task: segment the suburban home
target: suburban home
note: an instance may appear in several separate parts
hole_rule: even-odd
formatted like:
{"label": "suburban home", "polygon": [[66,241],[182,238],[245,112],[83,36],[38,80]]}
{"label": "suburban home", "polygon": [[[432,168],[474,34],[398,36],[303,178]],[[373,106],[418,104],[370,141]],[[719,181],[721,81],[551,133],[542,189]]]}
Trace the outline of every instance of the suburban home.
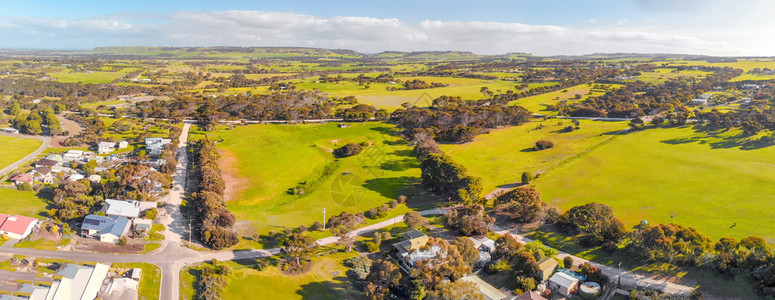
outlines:
{"label": "suburban home", "polygon": [[99,299],[111,300],[112,299],[138,299],[138,288],[139,282],[135,280],[129,278],[125,278],[116,278],[112,279],[108,286],[104,296]]}
{"label": "suburban home", "polygon": [[110,266],[98,263],[93,266],[68,263],[56,272],[53,282],[49,285],[41,285],[23,284],[19,292],[30,296],[21,299],[28,299],[32,300],[45,299],[70,299],[87,300],[96,299],[103,285],[103,282],[107,277]]}
{"label": "suburban home", "polygon": [[118,149],[124,149],[128,147],[129,143],[126,141],[121,141],[119,142],[118,143]]}
{"label": "suburban home", "polygon": [[62,156],[64,160],[76,160],[81,159],[84,155],[84,151],[80,150],[69,150]]}
{"label": "suburban home", "polygon": [[135,200],[124,200],[106,199],[105,204],[102,208],[102,211],[108,216],[119,216],[127,218],[138,218],[143,211],[156,207],[156,202],[143,202]]}
{"label": "suburban home", "polygon": [[539,273],[541,274],[542,278],[541,282],[545,282],[550,278],[557,268],[559,264],[556,260],[550,257],[546,257],[536,262],[539,269]]}
{"label": "suburban home", "polygon": [[106,154],[111,152],[114,151],[116,144],[115,142],[99,142],[97,146],[97,153],[100,154]]}
{"label": "suburban home", "polygon": [[430,238],[426,235],[418,230],[411,230],[402,234],[403,241],[392,244],[393,249],[393,253],[395,257],[401,259],[407,256],[410,252],[419,250],[428,242]]}
{"label": "suburban home", "polygon": [[35,163],[35,168],[47,167],[50,168],[59,164],[60,163],[54,160],[44,159],[41,160]]}
{"label": "suburban home", "polygon": [[516,300],[549,300],[540,294],[538,292],[532,291],[528,291],[517,297]]}
{"label": "suburban home", "polygon": [[69,181],[76,181],[81,180],[85,178],[87,178],[82,174],[76,174],[78,173],[70,175],[67,179]]}
{"label": "suburban home", "polygon": [[712,94],[705,93],[701,95],[700,98],[703,99],[710,99],[712,96]]}
{"label": "suburban home", "polygon": [[101,180],[101,176],[96,174],[94,174],[87,177],[87,179],[91,182],[95,183],[99,183]]}
{"label": "suburban home", "polygon": [[31,173],[22,173],[12,177],[10,181],[14,183],[15,185],[19,185],[25,183],[31,184],[33,183],[34,175]]}
{"label": "suburban home", "polygon": [[761,87],[757,84],[745,84],[741,87],[744,89],[757,89]]}
{"label": "suburban home", "polygon": [[580,280],[574,277],[563,272],[557,272],[548,280],[547,287],[551,290],[565,296],[569,296],[575,292],[578,288]]}
{"label": "suburban home", "polygon": [[483,267],[492,260],[491,252],[495,250],[495,242],[491,239],[484,236],[477,236],[468,238],[473,242],[475,247],[479,252],[479,260],[476,264],[476,267]]}
{"label": "suburban home", "polygon": [[40,168],[36,168],[32,170],[34,175],[34,180],[48,184],[52,184],[54,180],[54,176],[52,172],[51,168],[46,167],[42,167]]}
{"label": "suburban home", "polygon": [[164,149],[164,146],[171,143],[171,139],[157,138],[145,138],[146,150],[148,156],[155,157],[159,157]]}
{"label": "suburban home", "polygon": [[45,159],[56,161],[61,163],[62,161],[63,163],[64,159],[62,155],[56,154],[51,154],[47,156],[46,155]]}
{"label": "suburban home", "polygon": [[478,288],[478,292],[487,300],[500,300],[509,298],[507,294],[499,290],[475,275],[471,275],[459,279],[468,282],[472,282],[476,284]]}
{"label": "suburban home", "polygon": [[6,127],[0,129],[1,131],[9,133],[13,133],[18,134],[19,132],[19,130],[14,128]]}
{"label": "suburban home", "polygon": [[98,239],[103,242],[109,242],[118,243],[120,238],[126,235],[130,226],[130,220],[122,216],[114,217],[110,217],[95,215],[87,215],[85,218],[81,226],[81,235],[85,237],[93,237]]}
{"label": "suburban home", "polygon": [[23,216],[16,215],[10,216],[4,214],[0,214],[0,235],[6,235],[13,239],[22,239],[27,237],[32,231],[37,224],[38,220],[34,218]]}
{"label": "suburban home", "polygon": [[695,98],[697,99],[692,99],[690,102],[690,104],[701,105],[706,105],[708,101],[708,99],[700,98]]}

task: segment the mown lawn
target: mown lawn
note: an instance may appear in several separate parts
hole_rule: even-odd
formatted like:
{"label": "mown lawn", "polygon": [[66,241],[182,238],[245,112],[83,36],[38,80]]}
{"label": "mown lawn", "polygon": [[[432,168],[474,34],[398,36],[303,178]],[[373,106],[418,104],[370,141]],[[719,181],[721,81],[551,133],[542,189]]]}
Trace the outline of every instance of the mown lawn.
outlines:
{"label": "mown lawn", "polygon": [[42,143],[42,141],[36,139],[15,137],[0,135],[0,153],[4,154],[0,158],[0,168],[5,167],[21,159],[36,150]]}
{"label": "mown lawn", "polygon": [[775,240],[775,227],[770,224],[775,215],[770,208],[772,201],[771,188],[775,182],[775,146],[754,142],[758,137],[741,139],[739,131],[719,132],[699,132],[688,126],[678,128],[649,129],[621,136],[594,151],[583,159],[572,162],[564,167],[556,169],[536,181],[536,186],[543,196],[543,201],[565,210],[573,206],[593,202],[605,203],[613,207],[617,216],[630,227],[644,219],[653,224],[670,222],[696,227],[699,231],[716,239],[723,236],[742,237],[753,235],[764,237],[771,243]]}
{"label": "mown lawn", "polygon": [[47,205],[46,200],[37,196],[35,192],[27,191],[20,191],[2,188],[0,188],[0,203],[2,203],[2,208],[0,209],[0,213],[12,215],[15,214],[37,218],[47,217],[46,213],[45,213]]}
{"label": "mown lawn", "polygon": [[[550,119],[546,121],[535,121],[523,125],[492,130],[489,134],[479,135],[473,142],[464,144],[450,144],[442,145],[441,149],[456,161],[466,166],[471,174],[482,178],[485,195],[499,186],[509,184],[520,180],[522,171],[526,171],[535,173],[546,172],[581,153],[584,153],[595,145],[616,137],[614,133],[627,127],[627,122],[580,121],[580,129],[569,132],[562,132],[563,128],[574,125],[571,120],[557,119]],[[542,151],[532,151],[535,142],[542,139],[554,142],[555,148]],[[537,129],[540,125],[544,128]]]}
{"label": "mown lawn", "polygon": [[[397,136],[395,127],[387,124],[370,122],[365,124],[350,122],[351,128],[338,128],[337,124],[291,125],[250,125],[227,130],[221,128],[207,134],[218,142],[222,156],[220,165],[228,182],[227,195],[229,208],[237,217],[239,229],[245,234],[256,232],[263,234],[271,230],[280,230],[284,227],[309,226],[316,221],[323,221],[323,207],[329,217],[344,211],[355,213],[387,203],[401,195],[408,195],[412,204],[412,195],[423,192],[416,186],[420,173],[418,165],[412,154],[412,149]],[[371,145],[355,156],[335,160],[331,150],[351,142],[356,143],[365,142]],[[293,195],[288,191],[304,182],[308,184],[302,195]],[[201,132],[192,132],[192,139],[201,138]],[[243,221],[248,221],[248,228],[243,228]]]}

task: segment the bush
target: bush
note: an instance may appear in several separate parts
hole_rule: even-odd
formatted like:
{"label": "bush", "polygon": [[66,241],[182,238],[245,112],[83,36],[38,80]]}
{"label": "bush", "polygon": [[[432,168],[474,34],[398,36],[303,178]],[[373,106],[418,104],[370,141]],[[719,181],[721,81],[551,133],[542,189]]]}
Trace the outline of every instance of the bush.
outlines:
{"label": "bush", "polygon": [[397,208],[399,204],[396,200],[391,200],[389,203],[390,208],[393,209]]}
{"label": "bush", "polygon": [[527,184],[534,179],[534,177],[532,173],[526,171],[521,174],[521,180],[522,184]]}
{"label": "bush", "polygon": [[126,245],[127,243],[127,238],[122,236],[123,237],[119,238],[118,244],[122,246]]}
{"label": "bush", "polygon": [[572,269],[573,267],[573,259],[569,256],[568,256],[563,259],[564,268],[568,269]]}
{"label": "bush", "polygon": [[372,242],[366,242],[365,245],[367,249],[368,252],[376,252],[380,250],[379,246],[376,243]]}
{"label": "bush", "polygon": [[269,262],[267,259],[263,258],[258,258],[255,263],[254,266],[255,269],[259,271],[262,271],[271,264]]}
{"label": "bush", "polygon": [[360,145],[352,143],[349,143],[344,146],[336,149],[333,152],[334,156],[341,158],[347,157],[359,154],[362,150],[364,148]]}
{"label": "bush", "polygon": [[546,140],[540,140],[535,143],[535,145],[534,150],[539,151],[552,148],[554,147],[554,143],[550,141]]}
{"label": "bush", "polygon": [[323,230],[323,226],[321,222],[317,221],[310,227],[310,230],[315,231],[321,231]]}
{"label": "bush", "polygon": [[146,210],[144,214],[145,218],[153,220],[155,220],[158,214],[158,211],[156,207]]}
{"label": "bush", "polygon": [[399,195],[397,198],[398,202],[401,204],[403,204],[407,202],[407,196],[403,195]]}
{"label": "bush", "polygon": [[603,243],[602,247],[600,248],[604,251],[609,254],[611,254],[619,250],[619,248],[617,244],[615,242],[611,241],[606,241],[608,242]]}

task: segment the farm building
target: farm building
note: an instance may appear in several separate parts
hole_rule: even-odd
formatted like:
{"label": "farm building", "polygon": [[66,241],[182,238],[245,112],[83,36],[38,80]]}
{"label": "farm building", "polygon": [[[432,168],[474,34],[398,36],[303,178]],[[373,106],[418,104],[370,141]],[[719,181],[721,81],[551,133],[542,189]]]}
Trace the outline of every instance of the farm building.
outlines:
{"label": "farm building", "polygon": [[130,220],[124,217],[119,216],[117,217],[110,217],[94,215],[87,215],[81,227],[81,235],[85,237],[93,237],[98,239],[103,242],[109,242],[118,243],[119,239],[124,236],[128,232],[130,225]]}
{"label": "farm building", "polygon": [[9,216],[0,213],[0,234],[7,235],[11,238],[16,239],[22,239],[28,236],[32,232],[33,228],[37,225],[38,221],[37,219],[29,217],[16,215]]}

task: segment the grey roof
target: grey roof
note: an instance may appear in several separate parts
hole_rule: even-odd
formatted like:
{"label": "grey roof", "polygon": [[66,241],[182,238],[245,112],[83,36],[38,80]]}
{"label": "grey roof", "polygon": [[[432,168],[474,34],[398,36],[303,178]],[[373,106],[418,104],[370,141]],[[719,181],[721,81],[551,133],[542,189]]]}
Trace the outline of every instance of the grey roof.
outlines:
{"label": "grey roof", "polygon": [[566,288],[570,287],[574,284],[579,281],[578,279],[571,276],[562,272],[557,272],[548,281],[553,282],[559,285],[559,286],[566,287]]}
{"label": "grey roof", "polygon": [[425,234],[418,230],[414,229],[404,233],[403,236],[406,239],[412,239],[424,236],[426,236]]}
{"label": "grey roof", "polygon": [[121,216],[129,218],[135,218],[139,216],[140,212],[140,208],[137,200],[125,200],[105,199],[105,207],[104,209],[107,216]]}
{"label": "grey roof", "polygon": [[98,142],[98,147],[101,148],[114,148],[116,144],[115,142],[100,142],[99,144]]}
{"label": "grey roof", "polygon": [[87,230],[93,230],[97,231],[101,234],[105,234],[110,233],[120,237],[125,231],[128,227],[130,223],[129,219],[121,216],[114,217],[110,217],[95,215],[87,215],[82,224],[81,228]]}

